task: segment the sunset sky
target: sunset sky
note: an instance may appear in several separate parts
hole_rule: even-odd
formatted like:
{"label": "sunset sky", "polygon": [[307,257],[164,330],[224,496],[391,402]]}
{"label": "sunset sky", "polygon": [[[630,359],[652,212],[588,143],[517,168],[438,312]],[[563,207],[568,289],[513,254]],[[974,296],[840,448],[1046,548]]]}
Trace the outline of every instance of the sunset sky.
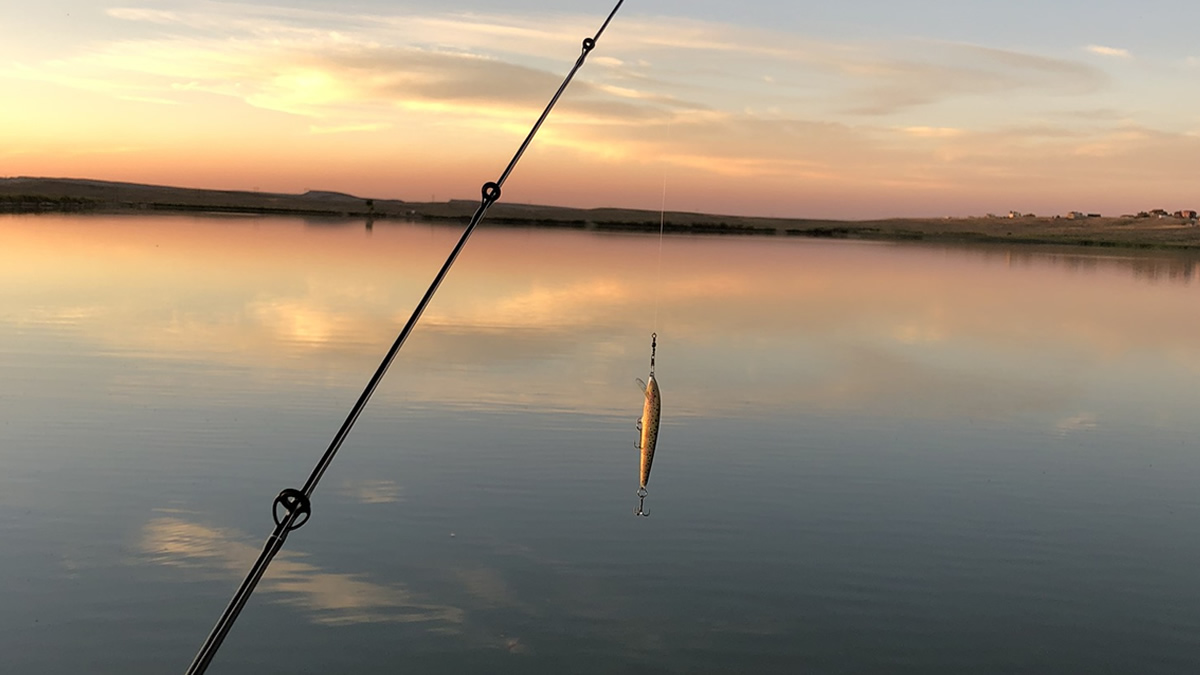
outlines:
{"label": "sunset sky", "polygon": [[[1200,39],[1200,4],[1192,0],[1095,1],[863,0],[853,2],[628,0],[505,188],[504,201],[580,206],[661,207],[677,210],[759,215],[855,218],[1081,210],[1114,214],[1154,208],[1200,208]],[[340,190],[365,197],[434,200],[477,197],[479,185],[497,176],[591,34],[613,7],[607,0],[519,0],[215,2],[196,0],[57,0],[45,3],[6,3],[0,10],[0,176],[64,176],[260,191]]]}

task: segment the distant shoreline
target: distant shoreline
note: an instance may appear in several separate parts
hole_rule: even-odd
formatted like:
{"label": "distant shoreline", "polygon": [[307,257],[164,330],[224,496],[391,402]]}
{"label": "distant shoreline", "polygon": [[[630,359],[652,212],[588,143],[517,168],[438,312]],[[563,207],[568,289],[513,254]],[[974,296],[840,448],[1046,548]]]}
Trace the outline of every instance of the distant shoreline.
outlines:
{"label": "distant shoreline", "polygon": [[[997,243],[1152,249],[1200,249],[1200,229],[1191,220],[1170,217],[1070,218],[1049,217],[901,218],[860,221],[729,216],[613,208],[581,209],[498,202],[490,208],[487,224],[632,232],[657,232],[661,226],[668,233],[802,237],[952,243]],[[366,199],[342,193],[315,191],[292,194],[194,189],[79,179],[25,178],[0,178],[0,213],[216,213],[438,222],[465,221],[478,206],[475,201],[424,202]]]}

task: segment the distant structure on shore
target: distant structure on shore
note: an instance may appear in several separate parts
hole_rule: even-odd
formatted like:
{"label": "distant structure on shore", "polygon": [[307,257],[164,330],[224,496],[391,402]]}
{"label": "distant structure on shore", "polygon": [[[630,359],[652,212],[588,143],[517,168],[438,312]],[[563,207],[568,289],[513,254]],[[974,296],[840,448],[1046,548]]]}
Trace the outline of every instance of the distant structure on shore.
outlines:
{"label": "distant structure on shore", "polygon": [[1195,225],[1199,214],[1195,209],[1183,209],[1173,212],[1169,212],[1162,208],[1139,212],[1133,217],[1140,218],[1175,218],[1183,220],[1189,220]]}
{"label": "distant structure on shore", "polygon": [[[1125,214],[1119,217],[1125,219],[1171,218],[1187,221],[1192,225],[1200,225],[1200,211],[1193,209],[1183,209],[1172,212],[1160,208],[1147,211],[1141,211],[1136,214]],[[1061,215],[1055,215],[1048,218],[1052,220],[1079,220],[1100,219],[1104,217],[1101,213],[1087,212],[1073,210]],[[1037,215],[1014,210],[1009,210],[1006,215],[999,215],[995,213],[987,213],[985,219],[1036,219]]]}

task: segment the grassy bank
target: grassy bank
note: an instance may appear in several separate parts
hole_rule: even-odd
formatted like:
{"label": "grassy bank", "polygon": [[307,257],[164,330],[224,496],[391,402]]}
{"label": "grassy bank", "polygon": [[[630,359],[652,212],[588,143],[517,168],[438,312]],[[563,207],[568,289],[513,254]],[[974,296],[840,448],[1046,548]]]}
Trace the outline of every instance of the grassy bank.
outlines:
{"label": "grassy bank", "polygon": [[[555,227],[634,232],[657,232],[661,225],[669,233],[732,235],[785,236],[885,240],[914,240],[955,243],[980,242],[1134,248],[1200,249],[1200,227],[1177,218],[906,218],[860,221],[744,217],[610,208],[579,209],[498,202],[489,210],[488,225]],[[276,215],[459,222],[469,217],[478,204],[473,201],[424,202],[366,199],[342,193],[317,191],[295,194],[193,189],[76,179],[0,178],[0,212],[19,213],[68,212],[138,213],[153,212],[234,213]]]}

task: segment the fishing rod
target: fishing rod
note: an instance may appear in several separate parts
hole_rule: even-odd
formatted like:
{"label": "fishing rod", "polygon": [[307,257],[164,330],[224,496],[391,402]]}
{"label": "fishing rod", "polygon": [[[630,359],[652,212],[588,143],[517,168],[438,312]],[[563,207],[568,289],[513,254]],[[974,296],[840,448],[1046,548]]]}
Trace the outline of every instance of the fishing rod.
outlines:
{"label": "fishing rod", "polygon": [[311,515],[311,496],[320,480],[391,364],[471,235],[490,207],[500,198],[501,189],[555,105],[623,3],[619,0],[593,36],[584,38],[580,55],[498,179],[482,185],[480,202],[457,243],[355,403],[325,452],[316,465],[302,489],[288,488],[279,493],[272,505],[275,528],[266,541],[262,551],[187,670],[185,675],[200,675],[205,671],[272,560],[282,548],[289,533],[305,524]]}

